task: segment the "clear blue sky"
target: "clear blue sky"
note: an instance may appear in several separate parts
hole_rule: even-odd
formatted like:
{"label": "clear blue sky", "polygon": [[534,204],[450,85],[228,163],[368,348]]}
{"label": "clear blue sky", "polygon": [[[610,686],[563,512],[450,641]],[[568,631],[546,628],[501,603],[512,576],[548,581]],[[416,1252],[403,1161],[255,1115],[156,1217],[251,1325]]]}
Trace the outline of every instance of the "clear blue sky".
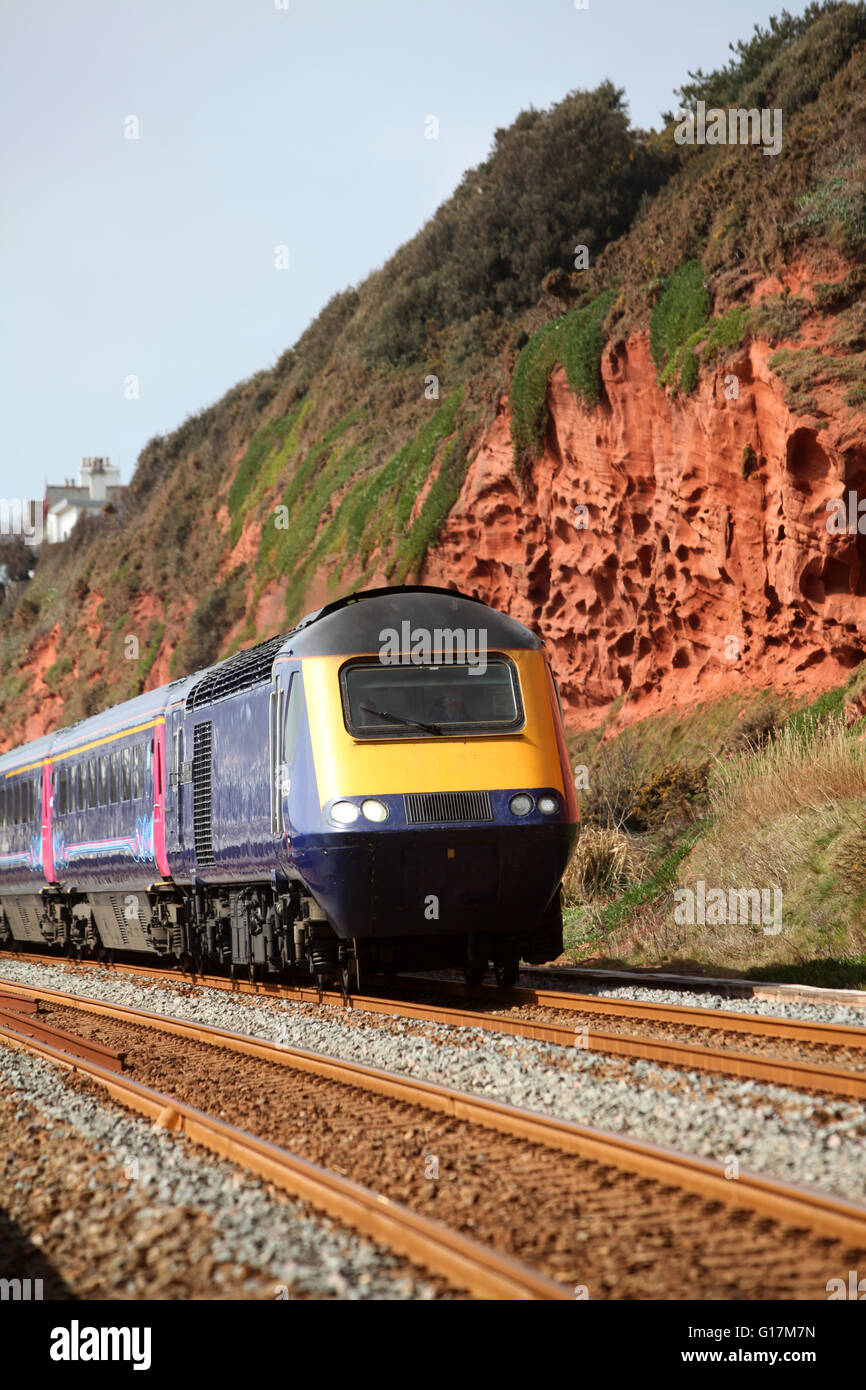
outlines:
{"label": "clear blue sky", "polygon": [[[169,431],[238,381],[277,360],[334,292],[361,280],[420,227],[470,167],[486,157],[494,132],[528,106],[547,107],[572,90],[610,78],[626,90],[635,124],[654,125],[691,67],[711,68],[726,62],[728,45],[785,4],[743,0],[697,7],[693,1],[591,0],[584,11],[563,0],[286,0],[155,0],[5,1],[0,12],[0,497],[41,495],[44,481],[61,482],[87,453],[110,455],[128,481],[140,449],[152,435]],[[274,246],[289,247],[289,270],[274,267]],[[439,140],[424,139],[428,115],[439,118]],[[124,381],[139,378],[140,399],[124,399]],[[130,115],[140,123],[138,140],[123,138]]]}

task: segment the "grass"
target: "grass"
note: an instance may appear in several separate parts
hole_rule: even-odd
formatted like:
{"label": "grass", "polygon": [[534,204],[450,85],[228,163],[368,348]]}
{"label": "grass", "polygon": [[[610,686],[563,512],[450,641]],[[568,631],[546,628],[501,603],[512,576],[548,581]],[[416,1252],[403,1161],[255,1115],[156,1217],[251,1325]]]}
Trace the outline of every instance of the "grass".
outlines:
{"label": "grass", "polygon": [[687,395],[697,381],[698,365],[693,349],[705,334],[711,311],[711,299],[705,283],[706,273],[699,259],[691,259],[679,267],[668,279],[650,317],[650,351],[657,370],[660,385],[675,384]]}
{"label": "grass", "polygon": [[814,389],[823,385],[852,382],[861,383],[866,372],[866,353],[850,357],[838,357],[815,348],[786,349],[776,351],[769,361],[770,367],[785,385],[785,402],[792,411],[802,414],[814,413],[815,405]]}
{"label": "grass", "polygon": [[469,465],[468,442],[468,428],[464,429],[447,442],[438,472],[422,505],[420,512],[407,536],[399,542],[391,577],[393,583],[402,584],[412,575],[419,576],[428,550],[434,545],[461,490]]}
{"label": "grass", "polygon": [[[866,690],[866,662],[843,684],[799,708],[768,693],[738,700],[740,719],[726,700],[699,708],[675,721],[669,716],[640,725],[620,736],[630,742],[624,763],[635,769],[676,753],[694,761],[702,754],[713,758],[708,799],[693,798],[692,820],[687,806],[677,820],[665,819],[641,835],[626,835],[618,854],[628,869],[605,880],[603,871],[589,876],[576,851],[566,876],[565,908],[566,946],[575,961],[591,952],[605,960],[827,985],[861,988],[866,982],[866,741],[863,722],[847,726],[842,709]],[[708,889],[779,889],[782,893],[782,933],[765,935],[762,922],[741,921],[722,926],[676,924],[674,889],[695,886],[703,880]],[[605,756],[615,762],[616,741]]]}
{"label": "grass", "polygon": [[[260,551],[260,580],[270,572],[290,578],[284,601],[289,622],[298,617],[311,576],[334,555],[340,560],[334,580],[355,557],[365,566],[376,550],[391,551],[392,582],[401,582],[410,569],[421,565],[428,545],[436,539],[465,476],[466,448],[462,433],[459,448],[454,435],[464,392],[460,389],[452,393],[406,445],[376,470],[369,470],[369,445],[338,445],[334,427],[329,454],[303,499],[291,516],[290,528]],[[448,439],[439,472],[414,523],[409,525],[411,512],[442,445]],[[288,509],[298,502],[297,474],[283,500]],[[308,476],[306,460],[299,473]]]}
{"label": "grass", "polygon": [[701,359],[706,363],[712,362],[741,344],[745,336],[752,310],[747,306],[735,306],[719,317],[715,318],[702,348]]}
{"label": "grass", "polygon": [[304,417],[306,405],[302,402],[286,414],[282,419],[267,423],[255,433],[240,463],[228,493],[227,504],[232,519],[230,534],[232,546],[237,543],[245,518],[264,494],[273,486],[297,447],[298,434]]}
{"label": "grass", "polygon": [[866,191],[861,166],[855,158],[849,157],[842,160],[825,176],[815,183],[800,199],[801,214],[791,225],[795,228],[807,228],[815,230],[850,253],[860,251],[866,241]]}
{"label": "grass", "polygon": [[512,377],[510,394],[512,414],[511,422],[515,469],[519,475],[524,475],[541,450],[546,432],[548,419],[546,400],[551,372],[558,362],[563,366],[571,389],[586,408],[591,409],[598,405],[602,396],[601,358],[606,338],[603,328],[604,318],[617,299],[617,291],[610,289],[601,293],[586,307],[570,310],[537,332],[520,351]]}

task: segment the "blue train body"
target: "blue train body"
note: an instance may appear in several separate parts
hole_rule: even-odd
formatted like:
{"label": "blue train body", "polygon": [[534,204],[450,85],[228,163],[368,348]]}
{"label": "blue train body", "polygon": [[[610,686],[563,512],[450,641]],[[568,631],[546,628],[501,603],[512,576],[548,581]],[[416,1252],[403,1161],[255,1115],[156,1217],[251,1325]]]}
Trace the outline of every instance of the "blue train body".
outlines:
{"label": "blue train body", "polygon": [[[265,974],[304,967],[320,978],[359,978],[361,965],[387,970],[457,963],[476,973],[492,958],[503,980],[514,976],[517,958],[550,959],[562,944],[557,889],[576,829],[576,808],[556,691],[540,641],[525,628],[476,600],[450,591],[405,587],[356,595],[312,614],[289,633],[0,757],[0,934],[15,941],[74,951],[138,953]],[[385,633],[434,634],[423,650],[383,655]],[[484,667],[466,653],[465,633],[484,634]]]}

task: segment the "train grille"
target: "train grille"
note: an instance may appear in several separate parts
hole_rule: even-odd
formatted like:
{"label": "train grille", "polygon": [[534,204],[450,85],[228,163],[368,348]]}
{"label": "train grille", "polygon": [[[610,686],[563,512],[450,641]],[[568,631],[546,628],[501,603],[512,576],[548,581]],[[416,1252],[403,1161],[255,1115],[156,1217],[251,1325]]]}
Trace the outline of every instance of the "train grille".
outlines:
{"label": "train grille", "polygon": [[407,824],[471,821],[493,821],[493,815],[490,795],[487,791],[407,794],[403,797]]}
{"label": "train grille", "polygon": [[193,744],[193,769],[194,833],[195,852],[197,861],[201,866],[214,863],[212,840],[212,806],[211,783],[212,753],[212,723],[208,721],[195,726]]}

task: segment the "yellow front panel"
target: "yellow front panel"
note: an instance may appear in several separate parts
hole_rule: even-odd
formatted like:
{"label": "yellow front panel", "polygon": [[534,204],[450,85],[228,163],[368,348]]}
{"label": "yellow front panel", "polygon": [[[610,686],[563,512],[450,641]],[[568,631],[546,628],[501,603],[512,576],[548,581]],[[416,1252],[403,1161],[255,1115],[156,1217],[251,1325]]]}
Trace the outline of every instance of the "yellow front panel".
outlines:
{"label": "yellow front panel", "polygon": [[355,740],[345,728],[338,671],[349,658],[343,656],[310,658],[303,661],[303,677],[320,801],[322,805],[336,797],[450,790],[488,790],[542,786],[564,791],[542,651],[522,650],[506,652],[518,669],[526,722],[523,733],[490,737],[433,737],[428,739]]}

